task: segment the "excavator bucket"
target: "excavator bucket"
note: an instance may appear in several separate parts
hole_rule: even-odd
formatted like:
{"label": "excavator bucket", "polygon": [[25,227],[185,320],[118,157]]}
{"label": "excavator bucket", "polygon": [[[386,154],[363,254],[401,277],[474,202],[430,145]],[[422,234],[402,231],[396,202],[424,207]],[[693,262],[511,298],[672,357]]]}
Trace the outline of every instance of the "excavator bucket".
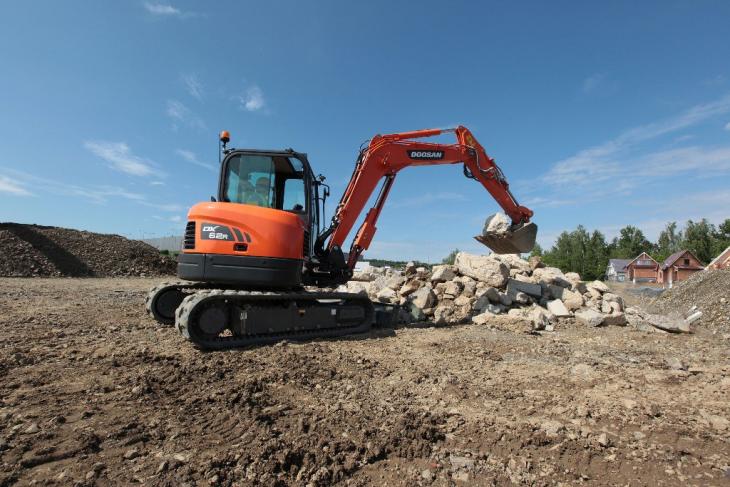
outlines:
{"label": "excavator bucket", "polygon": [[494,252],[498,254],[513,254],[526,253],[531,251],[535,244],[538,226],[531,222],[526,224],[514,225],[504,232],[486,232],[475,237],[476,240],[488,247]]}

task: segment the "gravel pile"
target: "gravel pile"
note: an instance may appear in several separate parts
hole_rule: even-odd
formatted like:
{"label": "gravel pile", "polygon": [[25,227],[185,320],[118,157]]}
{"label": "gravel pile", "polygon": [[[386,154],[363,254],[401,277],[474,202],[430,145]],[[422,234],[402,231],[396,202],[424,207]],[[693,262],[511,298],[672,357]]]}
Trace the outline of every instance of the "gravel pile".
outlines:
{"label": "gravel pile", "polygon": [[703,314],[701,323],[722,326],[730,329],[730,269],[720,269],[697,272],[690,278],[675,285],[672,289],[668,289],[652,303],[657,308],[664,313],[687,313],[691,307],[696,305]]}
{"label": "gravel pile", "polygon": [[0,223],[0,277],[109,277],[134,276],[158,276],[175,274],[176,264],[172,258],[160,254],[158,250],[148,244],[116,235],[101,234],[64,228],[8,223]]}

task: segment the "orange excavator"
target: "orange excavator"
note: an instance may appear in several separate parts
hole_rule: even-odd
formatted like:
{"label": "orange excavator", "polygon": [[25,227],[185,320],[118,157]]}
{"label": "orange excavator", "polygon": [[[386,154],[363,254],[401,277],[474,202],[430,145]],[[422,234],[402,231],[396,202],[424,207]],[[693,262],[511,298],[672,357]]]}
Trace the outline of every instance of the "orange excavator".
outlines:
{"label": "orange excavator", "polygon": [[[324,224],[324,208],[329,189],[323,176],[315,176],[305,154],[290,149],[277,151],[227,148],[231,136],[225,130],[220,137],[222,158],[217,199],[195,205],[190,209],[181,252],[178,258],[178,276],[182,281],[162,284],[151,290],[146,299],[146,309],[160,323],[176,326],[182,334],[200,348],[218,349],[296,339],[337,336],[365,332],[372,326],[375,313],[373,303],[363,294],[332,292],[316,288],[334,287],[348,281],[362,252],[368,249],[376,230],[376,223],[399,171],[407,167],[462,163],[464,175],[481,183],[513,222],[507,231],[481,234],[477,239],[498,253],[528,253],[535,244],[537,226],[530,221],[533,211],[517,203],[501,170],[467,128],[460,126],[452,129],[431,129],[375,136],[360,151],[352,176],[328,226]],[[347,252],[341,247],[379,183],[380,190],[373,206],[366,215]],[[452,144],[430,143],[420,139],[453,132],[457,141]]]}

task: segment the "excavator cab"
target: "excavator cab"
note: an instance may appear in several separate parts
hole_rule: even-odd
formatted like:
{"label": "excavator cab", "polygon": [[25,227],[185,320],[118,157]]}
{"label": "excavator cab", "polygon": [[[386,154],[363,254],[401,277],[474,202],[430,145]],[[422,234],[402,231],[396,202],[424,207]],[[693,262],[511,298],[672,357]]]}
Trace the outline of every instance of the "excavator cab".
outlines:
{"label": "excavator cab", "polygon": [[178,259],[178,276],[186,280],[236,284],[241,287],[280,289],[295,288],[302,284],[303,261],[310,257],[320,214],[318,190],[321,182],[315,179],[305,154],[291,150],[273,151],[242,149],[226,149],[222,160],[217,200],[194,205],[189,212],[183,250]]}

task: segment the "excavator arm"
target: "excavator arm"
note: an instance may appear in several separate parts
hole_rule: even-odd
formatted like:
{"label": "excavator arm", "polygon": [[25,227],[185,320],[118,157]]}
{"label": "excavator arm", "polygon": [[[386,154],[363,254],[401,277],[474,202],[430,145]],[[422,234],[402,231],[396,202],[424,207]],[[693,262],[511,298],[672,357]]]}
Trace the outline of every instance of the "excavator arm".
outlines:
{"label": "excavator arm", "polygon": [[[380,192],[373,206],[368,212],[353,241],[347,259],[346,266],[351,272],[361,253],[369,247],[376,230],[376,223],[398,172],[405,167],[464,163],[464,175],[480,182],[500,205],[512,221],[512,229],[508,234],[492,237],[483,235],[476,238],[500,253],[526,252],[534,245],[536,225],[529,223],[533,213],[530,209],[519,205],[509,190],[509,185],[500,169],[467,128],[460,126],[453,129],[431,129],[409,132],[375,136],[360,154],[350,181],[336,209],[330,228],[321,235],[318,243],[321,247],[327,238],[327,253],[340,249],[366,204],[378,185],[382,181]],[[439,135],[453,131],[458,141],[454,144],[431,143],[415,140]]]}

